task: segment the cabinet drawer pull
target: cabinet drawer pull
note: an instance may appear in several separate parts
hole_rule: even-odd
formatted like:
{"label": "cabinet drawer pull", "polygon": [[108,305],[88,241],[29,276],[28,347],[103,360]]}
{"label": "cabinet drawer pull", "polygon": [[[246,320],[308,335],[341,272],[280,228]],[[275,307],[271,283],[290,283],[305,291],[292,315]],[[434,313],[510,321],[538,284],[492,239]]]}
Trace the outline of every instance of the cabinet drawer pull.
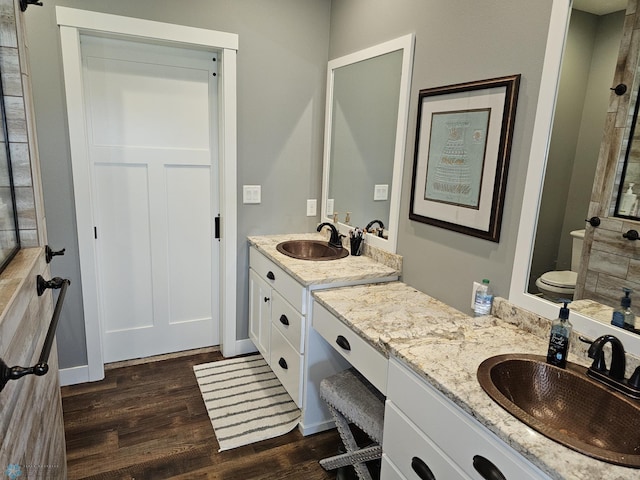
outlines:
{"label": "cabinet drawer pull", "polygon": [[275,280],[275,276],[273,272],[271,271],[269,271],[266,276],[267,276],[267,278],[271,280]]}
{"label": "cabinet drawer pull", "polygon": [[421,480],[436,480],[435,476],[430,469],[423,460],[418,457],[412,457],[411,467]]}
{"label": "cabinet drawer pull", "polygon": [[473,464],[474,468],[484,479],[489,480],[506,480],[505,476],[502,473],[493,463],[484,457],[476,454],[473,458]]}
{"label": "cabinet drawer pull", "polygon": [[339,346],[345,350],[350,351],[351,349],[350,345],[348,341],[344,336],[340,335],[337,336],[336,342]]}
{"label": "cabinet drawer pull", "polygon": [[264,302],[269,302],[270,300],[270,298],[268,297],[264,297]]}
{"label": "cabinet drawer pull", "polygon": [[279,366],[286,370],[288,367],[287,363],[285,359],[281,357],[278,362]]}
{"label": "cabinet drawer pull", "polygon": [[280,316],[280,319],[279,319],[282,324],[286,326],[289,326],[289,321],[286,315],[285,316],[284,314]]}

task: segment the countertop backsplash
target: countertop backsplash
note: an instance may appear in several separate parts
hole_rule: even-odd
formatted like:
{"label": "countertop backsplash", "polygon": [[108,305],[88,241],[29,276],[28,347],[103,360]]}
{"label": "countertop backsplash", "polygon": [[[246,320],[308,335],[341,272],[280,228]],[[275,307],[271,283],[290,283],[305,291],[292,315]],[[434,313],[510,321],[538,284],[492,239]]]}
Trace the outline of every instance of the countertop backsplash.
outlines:
{"label": "countertop backsplash", "polygon": [[[492,314],[504,321],[512,324],[527,332],[546,340],[549,338],[550,327],[552,319],[548,319],[514,305],[504,298],[495,297],[492,309]],[[570,356],[568,360],[589,366],[592,362],[587,353],[589,344],[579,340],[581,336],[590,340],[595,340],[580,334],[574,329],[571,334],[570,347]],[[572,303],[572,310],[576,310],[598,319],[604,323],[604,318],[611,319],[612,308],[603,306],[589,300],[579,300]],[[629,377],[640,364],[640,358],[626,353],[626,376]],[[605,357],[608,365],[610,361],[610,354],[609,349],[605,349]],[[593,315],[595,309],[597,314]]]}

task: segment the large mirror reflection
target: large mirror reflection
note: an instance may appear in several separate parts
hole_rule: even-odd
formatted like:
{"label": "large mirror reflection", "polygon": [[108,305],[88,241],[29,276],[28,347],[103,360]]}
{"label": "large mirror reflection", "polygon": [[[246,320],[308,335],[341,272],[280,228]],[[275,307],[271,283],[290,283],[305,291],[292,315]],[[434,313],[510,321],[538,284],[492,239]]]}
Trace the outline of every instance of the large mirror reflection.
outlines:
{"label": "large mirror reflection", "polygon": [[366,242],[395,253],[400,195],[400,188],[405,148],[410,82],[413,53],[413,35],[408,35],[330,61],[328,70],[322,210],[322,220],[333,222],[343,235],[353,228],[370,228],[371,234],[367,235]]}
{"label": "large mirror reflection", "polygon": [[[512,303],[548,319],[558,317],[559,305],[552,300],[557,293],[565,295],[571,292],[544,292],[535,283],[547,272],[574,272],[556,283],[559,288],[575,289],[571,317],[575,332],[588,338],[609,334],[619,338],[629,353],[640,355],[640,335],[610,324],[613,307],[619,306],[623,288],[632,285],[635,311],[640,307],[640,270],[634,267],[640,243],[622,236],[629,229],[640,229],[636,221],[613,216],[620,180],[620,153],[623,149],[623,129],[635,103],[634,87],[619,97],[611,91],[618,83],[634,86],[640,45],[640,31],[636,17],[639,0],[616,0],[605,2],[553,0],[540,92],[529,160],[515,258],[526,258],[530,261],[514,263],[509,296]],[[586,75],[580,100],[570,97],[579,92],[573,87],[564,89],[565,76],[573,64],[571,48],[581,48],[592,45],[582,68]],[[580,250],[577,266],[571,262],[573,245],[576,252]],[[563,109],[564,101],[578,108],[568,114]],[[588,12],[584,3],[609,10]],[[573,136],[564,138],[557,132],[574,129]],[[586,221],[597,216],[600,221],[598,228]],[[586,35],[583,29],[591,24],[592,35]],[[614,24],[622,25],[622,33],[615,33]],[[610,68],[595,68],[609,63]],[[592,92],[598,93],[592,98],[587,95]]]}
{"label": "large mirror reflection", "polygon": [[626,4],[610,4],[609,10],[597,14],[581,10],[582,4],[575,2],[571,13],[565,46],[552,130],[529,279],[528,292],[555,302],[562,298],[573,299],[579,270],[585,227],[604,127],[622,34]]}
{"label": "large mirror reflection", "polygon": [[363,227],[373,219],[379,219],[383,227],[389,225],[390,191],[392,180],[395,137],[398,114],[402,60],[402,51],[398,50],[380,56],[334,69],[333,82],[333,97],[327,214],[331,218],[335,213],[343,222]]}

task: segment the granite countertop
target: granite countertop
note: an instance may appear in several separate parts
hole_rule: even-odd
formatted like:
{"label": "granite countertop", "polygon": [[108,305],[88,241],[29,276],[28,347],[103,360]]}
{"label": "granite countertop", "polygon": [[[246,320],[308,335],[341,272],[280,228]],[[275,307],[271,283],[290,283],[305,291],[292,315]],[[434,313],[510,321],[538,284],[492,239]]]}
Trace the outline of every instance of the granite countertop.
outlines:
{"label": "granite countertop", "polygon": [[[494,316],[470,317],[401,282],[392,283],[357,286],[314,292],[313,297],[368,342],[387,356],[393,355],[410,367],[415,372],[553,479],[583,479],[626,480],[640,477],[640,471],[599,461],[571,450],[533,430],[504,410],[483,391],[477,380],[476,371],[481,362],[491,356],[508,353],[525,353],[546,355],[547,339]],[[569,361],[589,366],[585,358],[570,353]]]}
{"label": "granite countertop", "polygon": [[384,278],[391,280],[398,278],[401,273],[402,257],[394,254],[372,249],[373,256],[364,255],[358,256],[350,255],[342,259],[327,261],[316,261],[302,260],[289,257],[277,251],[276,246],[280,242],[289,240],[304,239],[326,240],[326,236],[319,233],[308,233],[304,234],[293,234],[258,236],[248,236],[248,243],[274,262],[305,287],[313,285],[324,285],[332,283],[340,284],[342,283]]}

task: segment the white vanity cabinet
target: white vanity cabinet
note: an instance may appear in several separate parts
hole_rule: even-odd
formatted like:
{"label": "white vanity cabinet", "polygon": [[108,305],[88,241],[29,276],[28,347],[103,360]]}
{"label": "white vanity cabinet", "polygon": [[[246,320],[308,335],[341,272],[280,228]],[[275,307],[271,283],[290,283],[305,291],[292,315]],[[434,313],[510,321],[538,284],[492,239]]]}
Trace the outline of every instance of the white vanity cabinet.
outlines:
{"label": "white vanity cabinet", "polygon": [[305,318],[307,298],[307,290],[273,262],[258,252],[254,248],[250,248],[249,294],[250,298],[249,313],[249,336],[297,405],[302,408],[302,382]]}
{"label": "white vanity cabinet", "polygon": [[371,382],[381,393],[386,394],[387,386],[387,378],[388,360],[386,356],[374,348],[324,307],[317,302],[313,302],[313,328],[346,360]]}
{"label": "white vanity cabinet", "polygon": [[550,480],[546,475],[433,387],[393,357],[389,363],[389,371],[385,417],[383,447],[382,479],[469,480],[501,479],[512,480]]}

